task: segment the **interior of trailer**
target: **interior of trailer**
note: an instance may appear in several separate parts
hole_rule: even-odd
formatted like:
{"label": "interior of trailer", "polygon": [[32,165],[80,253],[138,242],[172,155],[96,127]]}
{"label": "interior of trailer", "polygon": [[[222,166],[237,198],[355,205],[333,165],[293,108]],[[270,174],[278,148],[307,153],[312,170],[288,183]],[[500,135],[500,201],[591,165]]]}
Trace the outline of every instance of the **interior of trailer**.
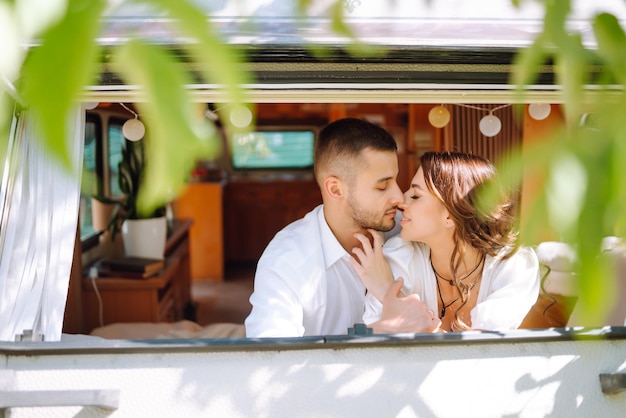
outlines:
{"label": "interior of trailer", "polygon": [[[509,152],[544,140],[565,123],[560,91],[550,62],[540,68],[534,85],[527,86],[522,97],[510,84],[516,53],[529,44],[542,25],[541,10],[535,8],[512,11],[508,2],[504,10],[494,7],[487,18],[477,19],[476,11],[465,5],[456,17],[440,7],[407,11],[408,3],[400,2],[388,10],[357,8],[348,17],[357,34],[370,43],[383,46],[386,54],[353,58],[345,48],[345,39],[338,40],[329,30],[327,20],[316,14],[296,24],[288,11],[259,8],[255,3],[240,15],[209,2],[200,2],[214,18],[215,27],[245,60],[255,81],[245,86],[255,113],[250,128],[258,133],[253,142],[258,158],[267,147],[259,146],[270,132],[282,139],[295,133],[306,146],[325,123],[347,116],[367,119],[389,130],[397,141],[400,172],[399,187],[406,189],[422,153],[429,150],[455,150],[476,153],[506,167]],[[263,158],[242,159],[245,148],[237,147],[232,131],[220,131],[221,153],[213,159],[196,161],[184,191],[167,205],[168,227],[165,249],[166,267],[156,276],[142,280],[105,276],[93,269],[101,259],[122,253],[121,243],[104,234],[112,208],[81,192],[69,282],[62,320],[64,334],[90,334],[96,329],[115,324],[180,324],[184,326],[232,324],[238,333],[242,322],[215,317],[197,324],[199,307],[193,291],[201,283],[228,285],[233,271],[244,271],[250,276],[263,249],[278,230],[306,213],[321,202],[308,157],[260,167]],[[101,64],[97,80],[82,95],[83,112],[76,130],[85,129],[83,171],[98,178],[97,191],[116,199],[115,168],[123,138],[123,123],[139,116],[135,105],[146,100],[137,86],[129,85],[105,63]],[[586,324],[577,315],[571,252],[548,230],[543,238],[532,245],[548,244],[544,262],[552,268],[544,283],[546,298],[541,299],[525,326],[529,328],[575,325],[623,325],[625,314],[614,307],[607,324]],[[100,40],[105,49],[122,43],[140,28],[141,37],[167,47],[197,77],[197,70],[179,38],[173,36],[168,19],[131,6],[106,20]],[[228,115],[229,101],[216,85],[206,84],[196,77],[197,83],[188,86],[199,115],[214,119],[217,109]],[[519,193],[519,214],[523,223],[533,204],[538,178],[524,178]],[[571,30],[579,30],[584,44],[593,43],[585,17],[593,6],[572,17]],[[615,254],[620,278],[623,273],[620,240],[607,239],[606,250]],[[496,133],[481,130],[481,119],[494,116],[501,124]],[[430,114],[437,106],[450,114],[444,125]],[[307,43],[327,47],[326,54],[317,55],[305,47]],[[626,296],[624,280],[619,280],[618,295]],[[512,18],[503,20],[501,12]],[[249,23],[256,25],[251,33]]]}
{"label": "interior of trailer", "polygon": [[[255,265],[266,245],[281,228],[301,217],[322,202],[318,187],[314,180],[309,152],[305,150],[303,162],[276,161],[259,168],[253,157],[268,151],[255,142],[248,165],[237,159],[236,138],[224,130],[221,134],[222,152],[213,160],[197,161],[184,192],[168,206],[169,229],[166,250],[167,267],[159,275],[141,280],[107,276],[91,277],[90,270],[102,258],[120,256],[124,250],[119,236],[114,240],[100,232],[106,227],[112,208],[87,195],[82,196],[73,268],[65,315],[63,332],[133,339],[180,337],[244,337],[242,317],[232,319],[216,314],[208,317],[202,314],[210,310],[196,294],[205,285],[228,288],[234,270],[248,276],[247,291],[251,292]],[[303,141],[310,152],[311,139],[323,125],[342,117],[355,117],[369,120],[387,129],[397,141],[400,172],[399,185],[404,191],[416,169],[419,156],[427,150],[459,150],[481,155],[497,163],[506,165],[507,152],[544,138],[564,122],[559,103],[545,103],[539,119],[531,104],[487,103],[450,103],[442,105],[450,112],[450,121],[443,127],[434,127],[432,110],[442,104],[365,102],[359,103],[320,102],[316,103],[257,103],[253,131],[271,135],[259,137],[262,142],[277,135],[279,139],[272,152],[279,153],[283,142]],[[575,280],[571,250],[546,233],[545,242],[536,242],[543,263],[550,266],[550,274],[544,278],[542,296],[523,324],[523,328],[543,328],[573,326],[577,324]],[[83,164],[94,170],[99,167],[103,190],[115,195],[115,167],[123,122],[134,117],[133,103],[99,102],[95,108],[86,111],[85,155],[104,156],[103,160]],[[519,191],[519,211],[523,221],[533,198],[532,178]],[[494,136],[486,136],[479,127],[480,119],[491,114],[497,116],[503,126]],[[249,305],[245,296],[234,303],[226,292],[215,295],[233,305],[239,303],[244,314]],[[623,325],[623,315],[617,308],[608,319],[614,325]],[[210,118],[215,104],[198,103],[198,108]],[[610,250],[621,255],[621,244],[612,241]],[[89,146],[103,148],[98,152],[87,150]],[[215,311],[221,301],[212,299]]]}

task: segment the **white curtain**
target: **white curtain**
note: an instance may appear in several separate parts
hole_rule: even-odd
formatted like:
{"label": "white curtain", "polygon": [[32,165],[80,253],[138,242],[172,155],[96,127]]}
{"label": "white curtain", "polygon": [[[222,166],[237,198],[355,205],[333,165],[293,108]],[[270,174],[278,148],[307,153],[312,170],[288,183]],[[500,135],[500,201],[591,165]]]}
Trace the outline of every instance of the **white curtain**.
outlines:
{"label": "white curtain", "polygon": [[37,122],[27,111],[23,111],[13,122],[2,180],[0,209],[0,341],[13,341],[26,331],[43,336],[44,341],[60,341],[77,227],[84,138],[84,110],[78,106],[69,119],[66,141],[73,167],[69,170],[63,167],[41,147],[37,132]]}

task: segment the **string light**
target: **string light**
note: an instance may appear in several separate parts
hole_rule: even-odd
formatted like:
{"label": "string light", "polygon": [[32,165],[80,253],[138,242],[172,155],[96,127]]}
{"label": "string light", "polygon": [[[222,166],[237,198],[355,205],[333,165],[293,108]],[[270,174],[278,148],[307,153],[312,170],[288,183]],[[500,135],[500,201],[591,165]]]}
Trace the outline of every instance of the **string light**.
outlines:
{"label": "string light", "polygon": [[479,129],[483,135],[488,137],[492,137],[498,134],[501,130],[502,125],[500,119],[494,115],[491,111],[487,116],[485,116],[480,120],[479,125]]}
{"label": "string light", "polygon": [[140,120],[136,119],[129,119],[124,123],[122,127],[122,131],[124,135],[128,140],[133,141],[137,141],[143,138],[145,134],[145,126]]}
{"label": "string light", "polygon": [[143,138],[145,134],[145,126],[138,118],[139,115],[135,112],[122,103],[119,104],[134,115],[134,119],[130,119],[125,122],[122,127],[122,132],[125,138],[131,141],[137,141]]}
{"label": "string light", "polygon": [[249,125],[252,121],[252,113],[248,107],[242,106],[235,106],[230,112],[230,121],[234,126],[239,128],[243,128]]}
{"label": "string light", "polygon": [[[251,111],[247,106],[240,105],[232,108],[229,112],[229,119],[232,124],[236,127],[240,128],[244,128],[248,126],[252,122],[253,116]],[[204,114],[206,118],[214,122],[218,121],[219,117],[218,113],[226,106],[215,109],[207,109]]]}
{"label": "string light", "polygon": [[450,113],[448,109],[442,105],[439,105],[434,107],[430,110],[428,115],[428,119],[432,126],[439,128],[445,127],[449,123],[450,119]]}
{"label": "string light", "polygon": [[544,120],[550,115],[551,111],[551,105],[547,103],[531,103],[528,107],[529,114],[533,119],[538,120]]}
{"label": "string light", "polygon": [[[499,118],[493,114],[495,111],[512,105],[507,104],[488,109],[476,106],[464,104],[453,104],[455,105],[487,112],[489,112],[489,114],[483,117],[479,123],[479,129],[482,134],[488,137],[492,137],[498,134],[501,130],[502,124]],[[429,112],[428,119],[432,126],[439,128],[446,126],[450,119],[450,114],[447,108],[442,105],[439,105],[432,108]]]}

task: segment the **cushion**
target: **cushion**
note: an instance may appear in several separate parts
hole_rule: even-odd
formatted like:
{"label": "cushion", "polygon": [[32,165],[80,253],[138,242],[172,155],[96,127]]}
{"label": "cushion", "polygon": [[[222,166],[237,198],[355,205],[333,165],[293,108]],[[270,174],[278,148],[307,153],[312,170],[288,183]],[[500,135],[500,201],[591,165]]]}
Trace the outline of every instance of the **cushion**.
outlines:
{"label": "cushion", "polygon": [[186,320],[182,320],[174,323],[150,323],[146,322],[124,323],[115,323],[96,328],[89,334],[93,336],[97,336],[108,339],[126,339],[130,340],[145,339],[174,339],[197,338],[241,338],[245,337],[245,328],[243,324],[229,323],[218,323],[202,326],[194,322]]}
{"label": "cushion", "polygon": [[548,294],[541,292],[537,301],[533,306],[523,321],[519,328],[528,329],[554,328],[567,326],[571,314],[577,299],[576,297],[570,297],[559,295],[554,295]]}
{"label": "cushion", "polygon": [[537,245],[536,252],[540,263],[547,265],[552,271],[571,272],[575,270],[576,254],[573,248],[568,244],[563,242],[547,241]]}

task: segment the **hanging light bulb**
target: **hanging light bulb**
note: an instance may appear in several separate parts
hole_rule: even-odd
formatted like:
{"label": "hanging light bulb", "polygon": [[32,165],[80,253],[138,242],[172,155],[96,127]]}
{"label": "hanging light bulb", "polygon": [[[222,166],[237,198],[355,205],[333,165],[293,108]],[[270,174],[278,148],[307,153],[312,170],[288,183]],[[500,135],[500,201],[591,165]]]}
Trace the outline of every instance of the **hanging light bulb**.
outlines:
{"label": "hanging light bulb", "polygon": [[499,118],[494,115],[490,112],[489,114],[481,119],[479,123],[479,129],[482,134],[488,137],[492,137],[496,135],[500,132],[501,128],[501,122]]}
{"label": "hanging light bulb", "polygon": [[125,122],[122,127],[122,130],[124,137],[131,141],[137,141],[143,138],[145,131],[145,126],[139,119],[135,118],[134,119],[130,119]]}
{"label": "hanging light bulb", "polygon": [[428,115],[428,119],[431,125],[437,128],[441,128],[446,126],[450,120],[450,113],[448,109],[442,105],[439,105],[434,107],[430,110]]}
{"label": "hanging light bulb", "polygon": [[252,121],[252,113],[248,107],[242,106],[234,107],[230,113],[230,120],[233,125],[239,128],[243,128],[249,125]]}
{"label": "hanging light bulb", "polygon": [[96,108],[99,104],[99,102],[85,102],[83,105],[84,109],[87,110],[92,110]]}
{"label": "hanging light bulb", "polygon": [[542,120],[546,118],[550,115],[551,111],[551,105],[547,103],[531,103],[528,108],[528,111],[531,117],[536,120]]}

